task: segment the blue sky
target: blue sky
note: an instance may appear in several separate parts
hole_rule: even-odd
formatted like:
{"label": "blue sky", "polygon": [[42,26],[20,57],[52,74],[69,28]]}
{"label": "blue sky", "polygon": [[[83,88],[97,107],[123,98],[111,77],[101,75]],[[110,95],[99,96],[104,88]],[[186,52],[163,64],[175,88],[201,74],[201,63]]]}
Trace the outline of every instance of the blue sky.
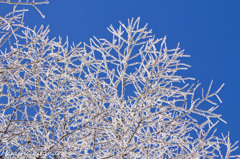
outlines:
{"label": "blue sky", "polygon": [[[192,56],[181,60],[192,66],[188,71],[182,72],[184,76],[194,77],[202,83],[202,87],[207,88],[211,80],[214,80],[213,85],[213,90],[216,90],[223,82],[225,85],[219,94],[223,102],[217,110],[228,123],[227,125],[223,123],[218,123],[218,131],[222,132],[226,135],[229,130],[232,141],[240,140],[240,100],[240,49],[239,45],[240,41],[240,0],[144,0],[52,0],[49,5],[43,5],[39,7],[46,16],[44,20],[33,7],[28,7],[31,11],[26,14],[25,22],[29,27],[44,25],[49,25],[51,31],[49,35],[50,38],[62,36],[64,40],[67,35],[70,41],[79,42],[87,42],[94,36],[101,38],[111,39],[111,35],[106,28],[111,24],[117,28],[119,25],[118,21],[126,23],[128,18],[133,18],[141,17],[141,24],[149,23],[148,28],[153,29],[153,33],[160,38],[167,35],[167,40],[168,48],[175,48],[180,41],[180,48],[185,49],[185,53]],[[0,11],[4,11],[7,5],[0,4]]]}

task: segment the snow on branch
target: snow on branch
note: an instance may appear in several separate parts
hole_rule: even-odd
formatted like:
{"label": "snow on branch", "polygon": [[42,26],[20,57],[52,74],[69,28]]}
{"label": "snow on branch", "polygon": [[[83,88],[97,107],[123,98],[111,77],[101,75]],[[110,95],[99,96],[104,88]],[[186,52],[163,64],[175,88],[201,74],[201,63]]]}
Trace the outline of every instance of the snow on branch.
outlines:
{"label": "snow on branch", "polygon": [[[240,157],[231,152],[237,149],[236,143],[231,145],[229,135],[215,136],[218,121],[224,121],[219,114],[214,112],[221,100],[218,94],[223,85],[217,91],[212,91],[212,81],[205,95],[202,89],[202,96],[196,93],[201,83],[192,84],[195,78],[181,76],[178,70],[187,70],[190,66],[181,62],[181,57],[188,57],[178,45],[172,49],[167,48],[167,42],[166,37],[156,38],[148,28],[140,23],[140,18],[128,20],[128,25],[121,23],[117,30],[111,25],[108,29],[112,35],[113,39],[93,38],[88,43],[70,44],[67,39],[64,43],[61,38],[57,39],[48,39],[49,27],[29,28],[24,26],[23,19],[25,10],[19,10],[15,8],[12,12],[1,18],[0,25],[1,32],[0,41],[0,100],[4,101],[0,103],[0,155],[9,158],[19,158],[23,157],[36,158],[65,158],[69,157],[88,158],[218,158]],[[48,1],[29,1],[0,1],[2,3],[31,5],[44,4]],[[222,154],[221,146],[226,146],[227,150],[226,154]],[[209,105],[209,109],[203,109],[202,106],[204,101]]]}

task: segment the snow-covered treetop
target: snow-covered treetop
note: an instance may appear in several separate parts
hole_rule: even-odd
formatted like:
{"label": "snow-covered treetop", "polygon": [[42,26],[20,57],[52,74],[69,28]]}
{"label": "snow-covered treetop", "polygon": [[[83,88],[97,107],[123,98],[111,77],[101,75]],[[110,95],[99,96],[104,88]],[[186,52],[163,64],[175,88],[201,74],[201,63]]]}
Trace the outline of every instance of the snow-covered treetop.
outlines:
{"label": "snow-covered treetop", "polygon": [[[217,90],[211,91],[212,81],[206,92],[202,91],[200,98],[196,92],[201,83],[191,84],[194,78],[181,76],[178,70],[186,70],[190,66],[180,61],[180,57],[188,57],[178,45],[173,49],[167,48],[166,38],[155,38],[151,30],[147,29],[147,25],[141,26],[140,18],[128,20],[126,25],[120,22],[120,26],[116,29],[112,25],[108,29],[112,35],[112,39],[99,39],[95,37],[87,43],[69,44],[67,39],[64,43],[61,38],[48,39],[49,27],[30,28],[26,27],[23,22],[26,9],[19,9],[15,6],[12,11],[0,18],[0,101],[0,130],[0,154],[9,158],[19,158],[23,157],[36,158],[118,158],[220,158],[240,157],[231,154],[238,147],[230,143],[229,135],[217,137],[215,127],[219,120],[224,122],[220,115],[213,112],[218,106],[216,99],[221,103],[218,94],[223,85]],[[36,5],[48,3],[48,1],[0,1],[4,3],[34,6],[43,17]],[[209,105],[209,110],[202,109],[201,104],[206,101]],[[227,147],[226,153],[222,153],[222,145]]]}

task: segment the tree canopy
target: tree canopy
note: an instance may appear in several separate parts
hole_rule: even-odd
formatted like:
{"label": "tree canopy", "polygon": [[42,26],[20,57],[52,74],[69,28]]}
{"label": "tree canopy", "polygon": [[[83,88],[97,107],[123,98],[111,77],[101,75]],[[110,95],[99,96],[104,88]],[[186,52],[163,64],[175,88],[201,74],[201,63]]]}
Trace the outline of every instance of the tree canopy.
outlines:
{"label": "tree canopy", "polygon": [[[216,126],[219,121],[225,122],[220,115],[214,112],[221,100],[218,94],[224,84],[216,90],[211,89],[213,82],[211,82],[207,90],[202,89],[200,97],[196,92],[200,86],[200,82],[195,82],[194,78],[181,76],[179,70],[187,70],[190,66],[180,61],[181,57],[188,57],[178,44],[174,49],[167,47],[166,37],[158,38],[147,28],[147,24],[142,26],[139,19],[129,19],[127,24],[120,23],[119,27],[110,26],[108,29],[113,39],[93,38],[87,43],[69,44],[68,40],[64,41],[60,38],[48,39],[49,28],[44,26],[32,28],[25,26],[24,19],[27,9],[22,9],[21,5],[31,5],[44,17],[43,13],[38,9],[37,5],[49,3],[46,1],[0,1],[2,3],[13,4],[13,10],[0,18],[0,99],[5,101],[0,104],[0,152],[2,156],[9,158],[75,158],[184,158],[235,158],[240,157],[231,152],[237,149],[236,143],[231,144],[229,134],[220,136],[215,135]],[[208,109],[201,108],[203,104],[208,105]],[[222,150],[222,146],[226,148],[226,152]]]}

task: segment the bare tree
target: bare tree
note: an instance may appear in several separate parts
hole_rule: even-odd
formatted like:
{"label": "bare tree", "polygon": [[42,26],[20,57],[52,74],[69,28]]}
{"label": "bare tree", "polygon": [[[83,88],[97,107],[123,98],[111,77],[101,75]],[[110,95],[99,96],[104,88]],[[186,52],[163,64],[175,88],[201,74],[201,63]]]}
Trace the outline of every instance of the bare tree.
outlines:
{"label": "bare tree", "polygon": [[[179,58],[188,56],[178,46],[174,49],[168,49],[166,43],[166,37],[158,39],[154,37],[151,30],[147,30],[147,25],[140,27],[140,18],[129,20],[127,26],[121,23],[117,30],[111,25],[108,29],[113,36],[112,40],[94,38],[90,40],[89,44],[83,43],[69,45],[68,40],[64,41],[48,38],[49,28],[45,27],[31,29],[24,25],[23,20],[26,9],[17,9],[16,5],[30,5],[37,9],[41,15],[43,15],[36,6],[40,4],[49,3],[45,1],[6,1],[1,2],[15,5],[13,11],[0,18],[0,100],[5,101],[0,104],[0,156],[10,158],[138,158],[236,158],[240,155],[232,155],[233,151],[237,149],[236,143],[231,145],[229,135],[217,136],[215,126],[220,121],[226,122],[219,115],[213,112],[218,106],[215,98],[221,101],[218,95],[223,85],[217,90],[211,91],[212,81],[206,92],[202,91],[200,98],[196,92],[201,83],[189,84],[194,78],[185,78],[178,74],[178,70],[185,70],[190,66],[180,62]],[[201,106],[206,100],[209,104],[209,109],[205,110]],[[221,148],[225,146],[227,150],[224,154]]]}

